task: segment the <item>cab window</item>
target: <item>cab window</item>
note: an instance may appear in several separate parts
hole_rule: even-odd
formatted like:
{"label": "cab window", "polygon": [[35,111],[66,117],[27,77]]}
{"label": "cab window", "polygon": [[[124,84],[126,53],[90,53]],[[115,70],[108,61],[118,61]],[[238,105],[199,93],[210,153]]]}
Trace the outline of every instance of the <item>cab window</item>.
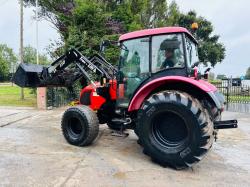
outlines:
{"label": "cab window", "polygon": [[195,63],[199,61],[198,52],[197,45],[187,37],[185,38],[186,42],[187,58],[187,63],[188,67],[190,67]]}
{"label": "cab window", "polygon": [[184,54],[182,40],[182,35],[180,34],[168,34],[170,35],[165,35],[153,36],[152,39],[152,72],[154,73],[161,70],[173,68],[183,68],[185,65]]}

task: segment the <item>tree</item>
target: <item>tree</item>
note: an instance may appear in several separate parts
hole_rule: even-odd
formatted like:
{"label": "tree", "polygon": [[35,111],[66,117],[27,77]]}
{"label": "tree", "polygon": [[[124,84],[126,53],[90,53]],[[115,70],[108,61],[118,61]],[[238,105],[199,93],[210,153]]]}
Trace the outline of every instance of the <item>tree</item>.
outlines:
{"label": "tree", "polygon": [[171,26],[178,26],[179,24],[180,15],[180,11],[178,6],[175,1],[172,1],[168,7],[167,12],[166,25]]}
{"label": "tree", "polygon": [[[69,18],[72,14],[73,9],[74,11],[75,4],[74,0],[52,0],[54,1],[48,0],[40,0],[38,1],[39,9],[39,17],[45,19],[50,22],[57,28],[60,33],[65,33],[67,29],[67,25],[64,23],[69,24],[69,19],[67,23],[67,18]],[[28,6],[36,6],[36,0],[24,0],[25,5]],[[64,21],[61,20],[64,19]]]}
{"label": "tree", "polygon": [[[196,15],[198,14],[194,11],[190,11],[186,14],[180,12],[178,7],[176,3],[174,2],[169,6],[168,15],[169,19],[168,23],[169,27],[171,25],[176,25],[184,27],[190,30],[190,31],[195,37],[199,43],[198,52],[199,50],[199,57],[200,61],[204,63],[204,65],[208,65],[209,62],[213,68],[217,63],[222,61],[225,57],[225,48],[223,44],[219,42],[219,36],[217,35],[213,35],[213,31],[214,31],[212,23],[204,18]],[[195,22],[196,22],[198,23],[199,27],[196,31],[191,29],[191,25]]]}
{"label": "tree", "polygon": [[7,63],[6,59],[4,59],[0,54],[0,81],[5,81],[7,78],[9,73],[8,62]]}
{"label": "tree", "polygon": [[246,72],[245,79],[249,79],[250,81],[250,67],[249,67]]}
{"label": "tree", "polygon": [[5,44],[0,44],[0,81],[3,81],[8,80],[8,77],[11,70],[15,70],[13,68],[15,67],[17,62],[17,58],[13,51],[14,50],[10,48]]}
{"label": "tree", "polygon": [[[213,34],[213,26],[211,22],[202,17],[197,15],[195,11],[191,11],[186,14],[180,12],[178,5],[174,1],[168,5],[166,0],[91,0],[56,0],[52,1],[48,0],[39,0],[40,10],[39,15],[53,23],[61,35],[62,45],[58,46],[60,50],[56,49],[58,51],[63,52],[63,51],[73,47],[80,48],[79,50],[88,56],[99,51],[99,45],[104,38],[109,38],[118,39],[118,35],[123,33],[146,28],[152,28],[166,26],[183,26],[190,30],[196,37],[200,44],[198,49],[200,60],[206,65],[210,64],[214,66],[225,58],[225,48],[223,44],[219,42],[219,36]],[[112,60],[111,63],[116,63],[118,54],[118,49],[117,51],[109,54],[107,60]],[[190,27],[193,22],[197,22],[199,25],[199,29],[195,32],[192,31]],[[35,0],[25,0],[26,5],[35,5]]]}
{"label": "tree", "polygon": [[[31,46],[26,46],[28,47],[24,47],[24,54],[23,59],[24,57],[24,63],[36,64],[37,63],[36,50],[36,49]],[[39,54],[39,64],[44,65],[49,65],[51,63],[50,60],[48,60],[47,56],[42,54]]]}

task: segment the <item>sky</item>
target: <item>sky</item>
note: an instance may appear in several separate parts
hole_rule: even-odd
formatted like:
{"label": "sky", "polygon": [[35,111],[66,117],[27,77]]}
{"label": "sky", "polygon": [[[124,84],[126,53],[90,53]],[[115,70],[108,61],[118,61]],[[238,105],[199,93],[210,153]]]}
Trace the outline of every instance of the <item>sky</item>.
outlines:
{"label": "sky", "polygon": [[[20,7],[17,0],[0,0],[0,43],[6,43],[9,47],[13,48],[16,53],[18,53],[20,44]],[[30,45],[36,48],[36,23],[34,18],[35,14],[33,8],[24,8],[24,46]],[[53,41],[58,39],[59,35],[53,27],[53,25],[43,19],[42,21],[39,21],[39,32],[38,30],[39,36],[39,52],[44,53],[46,52],[45,48]]]}
{"label": "sky", "polygon": [[[220,35],[220,42],[224,43],[226,50],[226,57],[221,64],[217,65],[212,71],[216,74],[224,74],[235,77],[238,76],[245,75],[246,70],[250,65],[250,27],[249,23],[250,17],[250,0],[239,0],[235,1],[223,0],[175,0],[179,6],[181,11],[186,12],[190,10],[195,10],[199,15],[204,17],[213,23],[214,29],[214,34]],[[10,47],[14,49],[17,54],[20,44],[19,39],[19,26],[20,22],[19,17],[20,12],[19,7],[18,0],[0,0],[0,43],[5,43]],[[24,8],[24,46],[30,45],[34,47],[36,46],[36,35],[34,16],[35,14],[33,8]],[[50,23],[45,21],[39,21],[39,53],[46,53],[45,48],[53,41],[58,39],[59,35]]]}
{"label": "sky", "polygon": [[224,60],[211,71],[217,74],[224,74],[235,77],[238,76],[245,75],[247,68],[250,67],[250,26],[249,22],[250,18],[250,0],[239,0],[235,1],[223,0],[176,0],[182,12],[187,12],[190,10],[194,10],[201,16],[211,21],[214,27],[214,34],[220,35],[220,41],[225,45],[226,49],[226,56]]}

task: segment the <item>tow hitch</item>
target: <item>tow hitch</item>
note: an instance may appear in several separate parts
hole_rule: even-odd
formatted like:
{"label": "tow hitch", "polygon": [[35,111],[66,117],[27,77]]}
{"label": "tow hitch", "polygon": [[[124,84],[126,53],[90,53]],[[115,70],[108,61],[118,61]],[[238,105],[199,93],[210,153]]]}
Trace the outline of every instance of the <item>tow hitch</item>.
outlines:
{"label": "tow hitch", "polygon": [[224,121],[215,121],[214,124],[214,129],[222,129],[237,128],[238,126],[238,121],[236,120],[226,120]]}

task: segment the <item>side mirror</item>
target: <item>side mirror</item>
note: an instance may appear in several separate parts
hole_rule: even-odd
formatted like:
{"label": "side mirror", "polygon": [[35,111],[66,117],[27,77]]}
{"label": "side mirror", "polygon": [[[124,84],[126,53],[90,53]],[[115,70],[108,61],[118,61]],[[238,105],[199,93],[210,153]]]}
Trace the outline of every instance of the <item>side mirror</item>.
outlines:
{"label": "side mirror", "polygon": [[193,68],[199,65],[200,63],[200,61],[195,62],[194,64],[192,64],[191,68]]}
{"label": "side mirror", "polygon": [[204,73],[204,74],[209,73],[209,72],[211,69],[212,68],[207,68]]}
{"label": "side mirror", "polygon": [[211,69],[212,68],[207,68],[204,73],[203,77],[205,78],[203,79],[208,79],[209,77],[209,72]]}
{"label": "side mirror", "polygon": [[103,40],[100,45],[100,53],[103,54],[105,53],[106,47],[108,47],[110,45],[110,41],[108,40]]}

